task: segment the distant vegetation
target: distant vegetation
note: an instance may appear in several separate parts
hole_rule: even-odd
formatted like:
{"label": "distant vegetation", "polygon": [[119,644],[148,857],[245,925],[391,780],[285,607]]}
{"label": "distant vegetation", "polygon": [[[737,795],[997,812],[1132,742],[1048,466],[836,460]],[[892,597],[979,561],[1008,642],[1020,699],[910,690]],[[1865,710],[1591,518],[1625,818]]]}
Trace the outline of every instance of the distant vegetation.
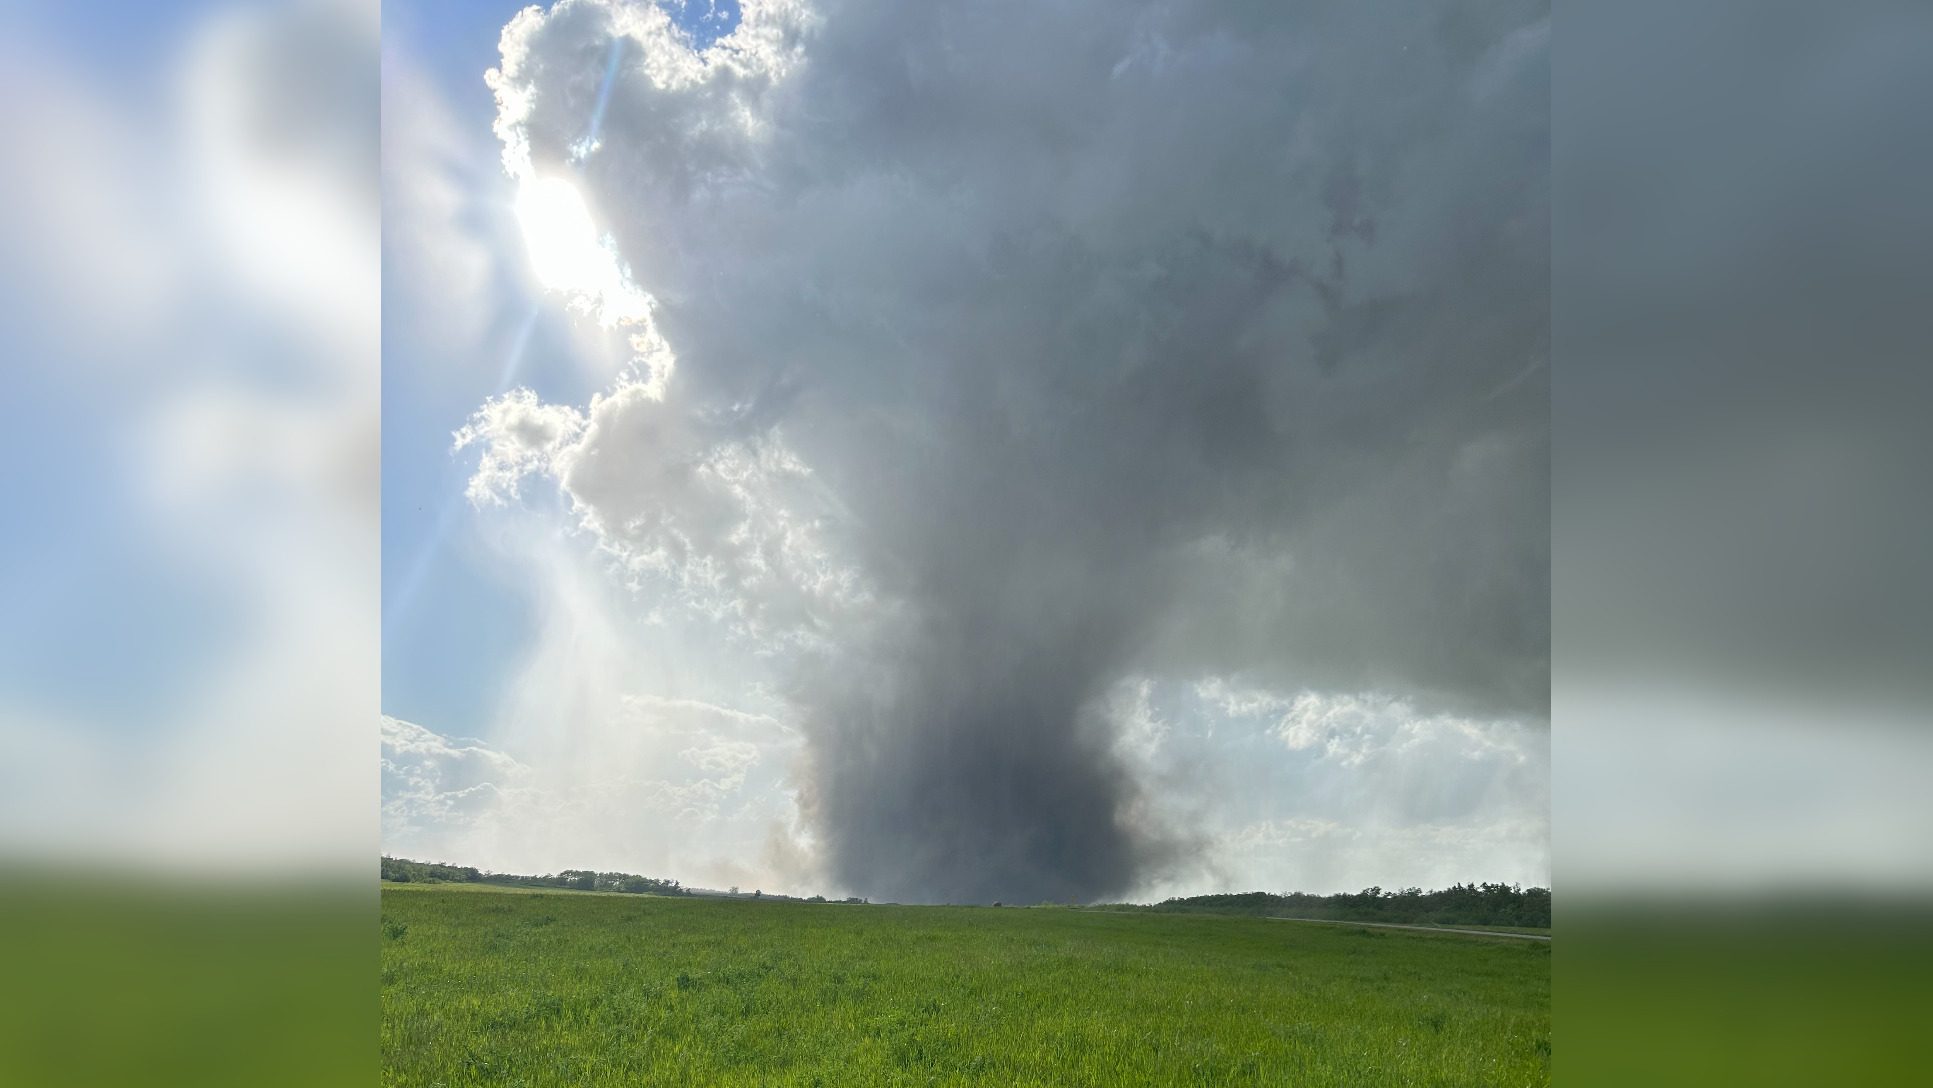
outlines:
{"label": "distant vegetation", "polygon": [[1205,913],[1431,925],[1468,925],[1549,928],[1551,924],[1551,890],[1544,888],[1485,883],[1453,885],[1445,890],[1426,892],[1414,887],[1390,892],[1375,886],[1359,892],[1324,896],[1299,893],[1278,894],[1262,892],[1228,893],[1169,899],[1155,905],[1111,904],[1095,909],[1128,910],[1170,913]]}
{"label": "distant vegetation", "polygon": [[435,884],[462,883],[588,891],[600,891],[671,896],[692,894],[676,880],[666,880],[619,872],[597,872],[589,870],[564,870],[553,875],[532,876],[489,872],[472,867],[409,860],[384,856],[381,860],[381,880],[397,883]]}
{"label": "distant vegetation", "polygon": [[[1169,899],[1157,904],[1098,904],[1086,909],[1170,913],[1198,913],[1429,925],[1546,928],[1551,927],[1551,890],[1496,883],[1456,884],[1444,890],[1426,892],[1414,887],[1390,891],[1375,886],[1356,893],[1325,895],[1256,892],[1215,894]],[[828,901],[817,895],[806,898],[732,888],[728,891],[687,888],[677,881],[622,873],[572,869],[539,876],[495,873],[473,867],[382,857],[381,879],[388,882],[423,884],[485,884],[518,887],[678,896],[696,895],[820,903]],[[856,905],[870,901],[854,897],[835,901]]]}

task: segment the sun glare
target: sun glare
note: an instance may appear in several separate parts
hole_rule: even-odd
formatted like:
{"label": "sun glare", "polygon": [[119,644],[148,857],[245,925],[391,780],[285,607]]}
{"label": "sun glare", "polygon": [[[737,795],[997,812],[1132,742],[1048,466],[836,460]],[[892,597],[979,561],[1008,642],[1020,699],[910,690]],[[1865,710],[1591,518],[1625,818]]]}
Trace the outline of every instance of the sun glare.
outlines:
{"label": "sun glare", "polygon": [[594,291],[604,286],[613,260],[599,243],[599,235],[579,190],[568,180],[555,176],[532,179],[521,186],[516,202],[516,209],[534,274],[546,287],[559,290]]}

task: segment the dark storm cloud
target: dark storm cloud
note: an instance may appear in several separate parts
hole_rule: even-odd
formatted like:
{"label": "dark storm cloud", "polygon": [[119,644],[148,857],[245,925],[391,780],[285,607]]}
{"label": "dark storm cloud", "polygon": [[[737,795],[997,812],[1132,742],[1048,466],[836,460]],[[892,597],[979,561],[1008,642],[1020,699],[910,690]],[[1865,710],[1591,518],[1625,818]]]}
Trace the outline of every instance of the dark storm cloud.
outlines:
{"label": "dark storm cloud", "polygon": [[[789,690],[809,737],[803,800],[837,880],[883,898],[1024,901],[1116,895],[1190,855],[1190,830],[1167,824],[1121,757],[1100,697],[1123,677],[1233,674],[1286,689],[1373,690],[1498,717],[1540,719],[1548,707],[1547,16],[1542,4],[826,5],[811,10],[746,5],[745,48],[671,70],[640,62],[621,71],[586,183],[681,361],[667,406],[734,426],[747,441],[781,436],[832,498],[820,520],[867,587],[866,599],[802,619],[824,641],[798,661]],[[507,36],[505,85],[533,92],[515,125],[541,171],[578,137],[610,22],[601,5],[574,4]]]}
{"label": "dark storm cloud", "polygon": [[[1762,5],[1733,0],[1684,11],[1654,3],[1623,5],[1581,18],[1560,113],[1574,137],[1560,161],[1566,236],[1562,327],[1572,362],[1556,404],[1567,452],[1558,530],[1565,556],[1568,642],[1581,669],[1626,675],[1693,677],[1747,688],[1821,689],[1854,701],[1933,698],[1933,580],[1924,575],[1930,517],[1923,468],[1933,454],[1923,416],[1933,388],[1925,362],[1926,251],[1933,242],[1933,116],[1918,105],[1933,94],[1933,10],[1922,4]],[[1644,56],[1649,77],[1629,80],[1631,57]]]}

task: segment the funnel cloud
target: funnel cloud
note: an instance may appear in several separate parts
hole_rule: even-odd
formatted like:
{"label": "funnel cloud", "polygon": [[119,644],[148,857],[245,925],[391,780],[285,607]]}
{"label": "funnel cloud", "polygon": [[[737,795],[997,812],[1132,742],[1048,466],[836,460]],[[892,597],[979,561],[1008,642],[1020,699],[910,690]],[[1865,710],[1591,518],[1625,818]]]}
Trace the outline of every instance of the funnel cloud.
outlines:
{"label": "funnel cloud", "polygon": [[[1213,863],[1206,809],[1253,807],[1158,741],[1189,732],[1169,693],[1221,677],[1249,692],[1360,694],[1428,720],[1502,722],[1537,731],[1548,715],[1549,451],[1548,9],[1543,3],[1295,4],[1220,2],[930,5],[745,1],[737,28],[701,48],[654,7],[570,0],[513,19],[492,76],[505,168],[514,180],[569,172],[647,306],[618,333],[676,361],[632,358],[589,403],[560,403],[524,392],[487,402],[464,434],[492,475],[471,490],[513,502],[524,477],[546,478],[640,602],[696,613],[782,703],[802,746],[788,777],[811,870],[856,893],[902,901],[1091,901],[1181,880]],[[1311,717],[1278,753],[1352,766],[1346,737]],[[1156,695],[1140,726],[1124,719],[1119,691],[1142,682]],[[1421,811],[1426,791],[1403,786],[1386,808]],[[1345,791],[1379,798],[1397,780],[1363,777]],[[600,94],[608,94],[595,147],[582,140]]]}

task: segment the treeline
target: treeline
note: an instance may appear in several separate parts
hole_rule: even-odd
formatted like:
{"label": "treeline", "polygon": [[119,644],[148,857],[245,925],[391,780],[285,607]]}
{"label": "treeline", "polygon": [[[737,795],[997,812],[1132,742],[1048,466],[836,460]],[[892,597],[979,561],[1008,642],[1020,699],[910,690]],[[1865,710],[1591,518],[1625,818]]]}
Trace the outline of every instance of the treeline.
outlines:
{"label": "treeline", "polygon": [[690,894],[678,881],[653,878],[629,873],[582,870],[564,870],[555,874],[536,876],[489,872],[472,867],[409,860],[384,856],[381,860],[381,880],[401,883],[475,883],[523,887],[555,888],[568,890],[599,891],[675,896]]}
{"label": "treeline", "polygon": [[1328,895],[1254,892],[1216,894],[1170,899],[1154,905],[1110,904],[1104,909],[1294,917],[1341,921],[1366,921],[1411,924],[1508,926],[1548,928],[1551,924],[1551,890],[1496,883],[1457,884],[1443,890],[1426,892],[1414,887],[1390,891],[1375,886],[1359,892]]}

